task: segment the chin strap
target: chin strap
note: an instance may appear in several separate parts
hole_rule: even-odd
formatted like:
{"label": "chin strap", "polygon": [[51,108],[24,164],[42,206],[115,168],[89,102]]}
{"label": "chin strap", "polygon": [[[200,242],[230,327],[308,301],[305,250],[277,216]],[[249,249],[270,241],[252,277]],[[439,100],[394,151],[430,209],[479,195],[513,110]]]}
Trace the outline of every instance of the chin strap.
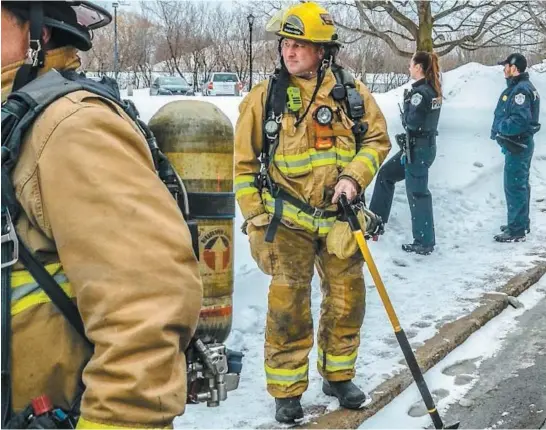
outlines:
{"label": "chin strap", "polygon": [[42,33],[44,22],[44,14],[42,2],[30,2],[30,12],[29,16],[30,28],[30,39],[25,64],[20,67],[16,74],[12,91],[16,91],[36,78],[40,68],[44,67],[45,59],[45,50],[44,52]]}

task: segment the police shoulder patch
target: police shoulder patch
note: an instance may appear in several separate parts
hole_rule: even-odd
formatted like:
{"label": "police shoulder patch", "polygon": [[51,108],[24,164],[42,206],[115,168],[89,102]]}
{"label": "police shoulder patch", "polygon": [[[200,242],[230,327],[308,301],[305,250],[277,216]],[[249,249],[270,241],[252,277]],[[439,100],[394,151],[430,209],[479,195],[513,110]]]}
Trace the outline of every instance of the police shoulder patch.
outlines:
{"label": "police shoulder patch", "polygon": [[416,93],[412,95],[411,100],[411,104],[415,106],[418,106],[421,102],[423,98],[422,94]]}
{"label": "police shoulder patch", "polygon": [[442,98],[440,97],[435,97],[437,98],[433,98],[431,104],[431,109],[434,110],[440,109],[442,105]]}
{"label": "police shoulder patch", "polygon": [[525,101],[525,95],[521,93],[518,93],[514,98],[515,103],[522,106]]}

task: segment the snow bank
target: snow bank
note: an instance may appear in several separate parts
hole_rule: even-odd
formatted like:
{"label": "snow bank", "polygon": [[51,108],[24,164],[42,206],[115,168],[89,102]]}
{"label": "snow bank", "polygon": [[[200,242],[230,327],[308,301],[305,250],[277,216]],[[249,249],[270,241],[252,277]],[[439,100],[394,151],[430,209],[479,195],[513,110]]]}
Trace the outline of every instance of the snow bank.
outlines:
{"label": "snow bank", "polygon": [[[412,241],[409,209],[403,184],[397,185],[391,218],[386,233],[379,241],[369,245],[402,324],[411,342],[416,345],[433,336],[441,324],[455,319],[472,310],[483,292],[493,290],[515,273],[529,266],[545,248],[546,226],[546,203],[533,201],[531,207],[531,234],[524,244],[499,244],[491,240],[507,217],[502,182],[503,157],[497,144],[489,139],[493,110],[505,83],[501,66],[489,67],[471,63],[444,74],[444,93],[446,97],[440,121],[437,158],[431,169],[429,183],[433,198],[437,243],[436,251],[428,257],[406,254],[400,248],[400,244]],[[233,330],[228,342],[230,348],[242,350],[245,354],[241,386],[217,409],[208,409],[203,405],[189,405],[185,415],[175,422],[179,428],[224,428],[274,425],[274,403],[265,390],[265,378],[263,368],[263,342],[269,278],[261,273],[250,256],[247,238],[238,230],[242,220],[239,214],[236,220],[235,239],[235,285]],[[379,298],[367,270],[367,309],[358,361],[356,382],[366,390],[372,389],[399,369],[402,356]],[[531,175],[534,198],[546,197],[546,154],[543,131],[536,136],[536,150]],[[402,132],[397,105],[401,100],[405,86],[375,96],[387,119],[389,131],[394,143],[394,134]],[[302,400],[304,407],[320,405],[337,406],[320,391],[320,377],[315,369],[316,355],[315,349],[310,356],[309,388]],[[187,97],[149,97],[146,90],[136,90],[133,99],[146,122],[164,103]],[[208,101],[221,108],[235,125],[240,97],[196,97],[190,98]],[[312,305],[316,327],[319,313],[320,295],[318,278],[313,280]],[[546,75],[531,70],[531,78],[541,95],[546,95]],[[366,192],[368,200],[373,189],[373,183]],[[546,124],[543,112],[541,122]]]}

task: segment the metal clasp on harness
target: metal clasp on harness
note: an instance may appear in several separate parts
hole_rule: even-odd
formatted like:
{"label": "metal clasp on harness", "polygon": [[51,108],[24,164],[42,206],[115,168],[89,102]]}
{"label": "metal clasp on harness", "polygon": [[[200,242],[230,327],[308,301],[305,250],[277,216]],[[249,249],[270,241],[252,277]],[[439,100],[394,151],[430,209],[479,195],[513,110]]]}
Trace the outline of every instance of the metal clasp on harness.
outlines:
{"label": "metal clasp on harness", "polygon": [[3,247],[4,243],[13,242],[13,249],[11,253],[11,257],[9,261],[1,263],[1,268],[9,267],[13,265],[18,261],[19,251],[19,244],[15,229],[9,211],[6,211],[5,215],[6,217],[5,230],[5,234],[2,234],[1,239],[1,243]]}
{"label": "metal clasp on harness", "polygon": [[42,51],[41,42],[38,38],[37,40],[30,40],[30,46],[28,50],[27,51],[27,55],[26,64],[30,64],[34,67],[38,66],[39,64],[39,53]]}
{"label": "metal clasp on harness", "polygon": [[312,216],[315,217],[322,218],[324,214],[325,210],[324,209],[314,208],[314,211]]}

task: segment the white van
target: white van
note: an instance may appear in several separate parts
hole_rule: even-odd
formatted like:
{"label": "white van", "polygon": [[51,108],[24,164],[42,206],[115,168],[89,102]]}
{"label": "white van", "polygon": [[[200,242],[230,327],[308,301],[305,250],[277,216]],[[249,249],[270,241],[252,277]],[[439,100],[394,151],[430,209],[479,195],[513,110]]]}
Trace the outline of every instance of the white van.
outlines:
{"label": "white van", "polygon": [[204,96],[237,96],[242,95],[242,85],[237,74],[230,72],[213,72],[207,82],[203,86],[202,92]]}

